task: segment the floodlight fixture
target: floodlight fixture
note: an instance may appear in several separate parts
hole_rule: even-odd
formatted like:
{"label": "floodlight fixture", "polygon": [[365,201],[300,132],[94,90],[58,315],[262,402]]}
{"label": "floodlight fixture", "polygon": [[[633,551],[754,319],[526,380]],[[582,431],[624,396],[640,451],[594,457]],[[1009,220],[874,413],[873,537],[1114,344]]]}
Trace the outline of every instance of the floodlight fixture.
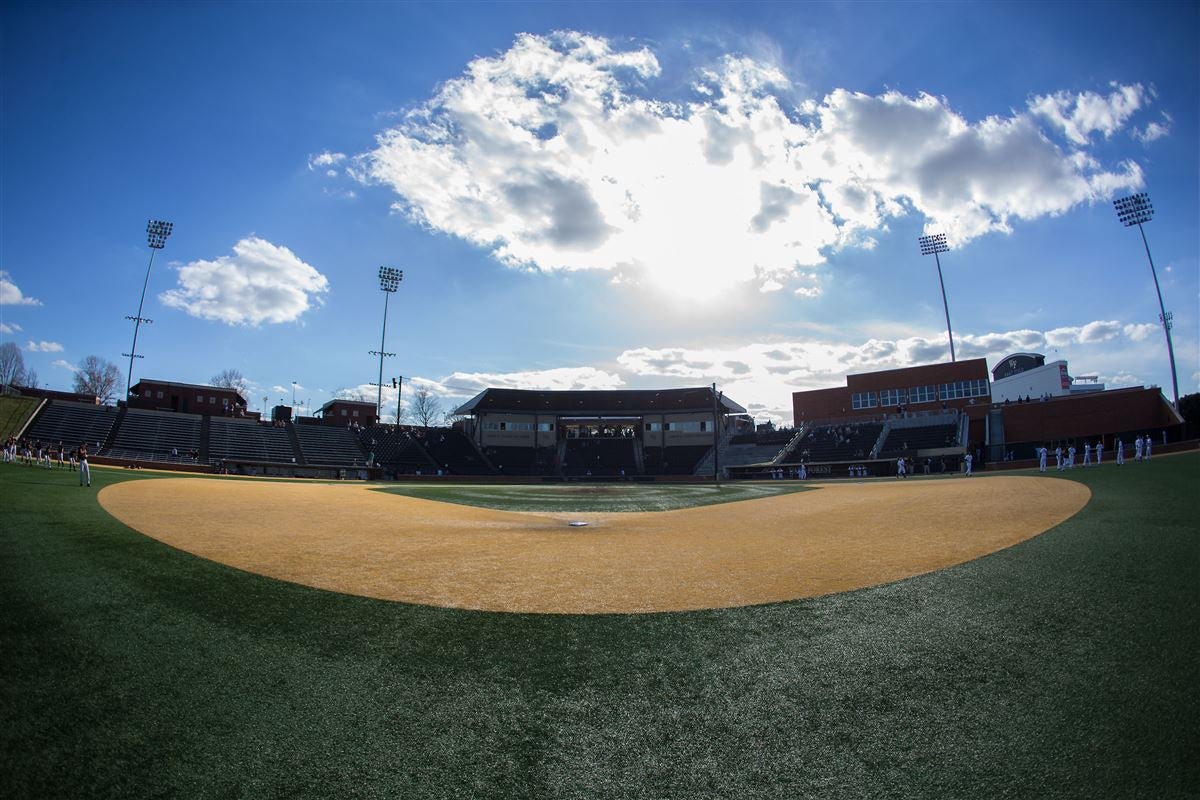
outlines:
{"label": "floodlight fixture", "polygon": [[382,291],[389,292],[396,292],[400,283],[403,279],[403,271],[395,268],[387,267],[380,267],[379,272],[380,287]]}
{"label": "floodlight fixture", "polygon": [[390,294],[396,292],[403,278],[403,271],[392,267],[381,266],[378,273],[380,288],[385,294],[385,301],[380,349],[376,351],[369,351],[370,354],[379,356],[379,376],[377,384],[377,423],[382,417],[383,360],[385,356],[392,356],[396,354],[385,352],[387,313]]}
{"label": "floodlight fixture", "polygon": [[137,315],[125,318],[135,322],[135,327],[132,347],[128,356],[130,360],[125,395],[127,400],[131,387],[132,371],[134,359],[143,357],[136,354],[136,346],[140,324],[145,323],[150,324],[152,320],[142,317],[144,300],[153,263],[155,252],[164,248],[167,238],[171,235],[173,228],[173,223],[167,221],[150,219],[147,224],[147,240],[150,251],[150,257],[144,281]]}
{"label": "floodlight fixture", "polygon": [[1127,227],[1137,226],[1141,235],[1149,263],[1160,308],[1159,319],[1165,334],[1170,364],[1174,404],[1177,412],[1179,408],[1179,397],[1177,376],[1171,331],[1172,327],[1173,314],[1165,310],[1161,290],[1143,226],[1147,222],[1153,218],[1153,207],[1147,193],[1143,192],[1114,200],[1114,207],[1122,224]]}
{"label": "floodlight fixture", "polygon": [[918,237],[919,243],[922,255],[934,254],[942,294],[952,363],[956,361],[954,345],[947,299],[940,262],[939,254],[949,251],[946,234],[936,234]]}
{"label": "floodlight fixture", "polygon": [[1114,205],[1119,219],[1127,228],[1150,221],[1153,217],[1153,207],[1146,192],[1115,200]]}

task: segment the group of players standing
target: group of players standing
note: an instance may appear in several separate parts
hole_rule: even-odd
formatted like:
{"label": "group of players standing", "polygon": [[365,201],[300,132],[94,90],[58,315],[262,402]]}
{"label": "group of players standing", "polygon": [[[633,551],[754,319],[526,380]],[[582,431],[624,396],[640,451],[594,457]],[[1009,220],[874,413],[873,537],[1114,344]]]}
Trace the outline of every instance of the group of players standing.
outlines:
{"label": "group of players standing", "polygon": [[[1104,450],[1103,439],[1096,441],[1094,448],[1090,442],[1084,442],[1082,467],[1098,466],[1102,463]],[[1071,445],[1065,451],[1060,445],[1053,450],[1057,471],[1074,469],[1077,452],[1075,446]],[[1134,442],[1135,461],[1150,460],[1152,453],[1152,438],[1148,435],[1138,435]],[[1037,447],[1037,454],[1040,472],[1046,472],[1049,453],[1048,447]],[[1125,448],[1124,441],[1118,438],[1116,444],[1116,454],[1115,461],[1118,467],[1125,464]],[[1093,463],[1093,450],[1096,458]]]}
{"label": "group of players standing", "polygon": [[88,449],[86,443],[80,443],[79,447],[69,448],[60,440],[57,445],[49,442],[44,443],[39,440],[19,439],[11,434],[5,442],[3,450],[3,463],[23,463],[29,466],[38,466],[47,469],[55,469],[55,460],[59,469],[79,470],[80,485],[90,486],[90,469],[88,463]]}

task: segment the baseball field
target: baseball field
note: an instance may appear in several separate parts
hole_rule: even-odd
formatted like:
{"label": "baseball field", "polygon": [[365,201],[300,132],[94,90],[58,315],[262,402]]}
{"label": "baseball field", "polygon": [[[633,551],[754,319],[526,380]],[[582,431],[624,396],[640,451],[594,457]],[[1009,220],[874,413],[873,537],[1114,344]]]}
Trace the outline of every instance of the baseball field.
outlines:
{"label": "baseball field", "polygon": [[1191,797],[1200,792],[1200,454],[1194,453],[1072,472],[807,485],[512,487],[335,484],[202,478],[95,468],[89,490],[71,472],[0,466],[3,525],[0,534],[0,797],[459,797],[698,798],[871,797]]}

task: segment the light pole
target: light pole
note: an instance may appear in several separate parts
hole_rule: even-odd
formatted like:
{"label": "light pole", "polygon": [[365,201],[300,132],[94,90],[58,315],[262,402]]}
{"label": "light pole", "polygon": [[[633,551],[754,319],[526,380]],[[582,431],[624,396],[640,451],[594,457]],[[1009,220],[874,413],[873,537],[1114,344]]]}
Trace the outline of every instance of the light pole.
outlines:
{"label": "light pole", "polygon": [[292,400],[292,406],[294,407],[296,403],[296,392],[297,382],[293,380],[291,383],[293,391]]}
{"label": "light pole", "polygon": [[130,393],[133,363],[135,358],[143,358],[136,354],[136,346],[139,329],[141,323],[151,324],[153,320],[142,317],[144,299],[156,250],[164,249],[166,240],[172,232],[173,223],[159,220],[149,220],[147,226],[148,245],[151,251],[149,263],[143,285],[137,316],[126,316],[125,319],[135,322],[133,341],[130,352],[121,354],[130,358],[125,395],[127,402]]}
{"label": "light pole", "polygon": [[378,381],[377,400],[377,423],[382,419],[382,386],[383,360],[385,356],[394,356],[395,353],[385,352],[386,327],[388,302],[391,293],[396,292],[400,283],[403,279],[403,271],[389,267],[380,267],[379,272],[380,289],[385,293],[385,301],[380,351],[369,351],[370,354],[378,355],[380,360]]}
{"label": "light pole", "polygon": [[949,250],[945,234],[938,234],[918,237],[922,255],[934,254],[939,277],[947,326],[951,358],[952,362],[956,360],[948,306],[940,262],[938,254]]}
{"label": "light pole", "polygon": [[1150,266],[1160,308],[1159,318],[1164,330],[1170,362],[1174,404],[1178,411],[1179,400],[1176,367],[1171,333],[1173,314],[1165,311],[1163,300],[1153,261],[1142,224],[1151,220],[1153,216],[1153,208],[1147,193],[1138,193],[1131,196],[1114,200],[1114,205],[1120,221],[1127,227],[1137,226],[1141,234]]}

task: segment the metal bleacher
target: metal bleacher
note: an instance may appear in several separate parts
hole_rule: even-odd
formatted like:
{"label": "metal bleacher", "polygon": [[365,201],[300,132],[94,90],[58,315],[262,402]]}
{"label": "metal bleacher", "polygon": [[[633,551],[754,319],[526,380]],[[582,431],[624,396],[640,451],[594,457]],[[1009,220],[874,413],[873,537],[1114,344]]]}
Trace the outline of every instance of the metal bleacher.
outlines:
{"label": "metal bleacher", "polygon": [[210,418],[209,442],[208,451],[210,461],[214,462],[223,460],[286,463],[294,463],[297,456],[287,429],[264,424],[257,421],[214,416]]}
{"label": "metal bleacher", "polygon": [[60,441],[69,446],[75,446],[85,442],[91,447],[106,441],[118,417],[118,411],[115,407],[55,400],[48,403],[37,417],[26,430],[24,436],[29,439],[56,443]]}
{"label": "metal bleacher", "polygon": [[366,455],[355,432],[344,427],[309,424],[302,424],[293,426],[304,460],[309,464],[344,466],[363,466],[366,462]]}
{"label": "metal bleacher", "polygon": [[201,415],[130,408],[125,411],[111,444],[103,451],[104,455],[120,458],[174,463],[191,461],[189,454],[194,450],[199,451],[202,419]]}

